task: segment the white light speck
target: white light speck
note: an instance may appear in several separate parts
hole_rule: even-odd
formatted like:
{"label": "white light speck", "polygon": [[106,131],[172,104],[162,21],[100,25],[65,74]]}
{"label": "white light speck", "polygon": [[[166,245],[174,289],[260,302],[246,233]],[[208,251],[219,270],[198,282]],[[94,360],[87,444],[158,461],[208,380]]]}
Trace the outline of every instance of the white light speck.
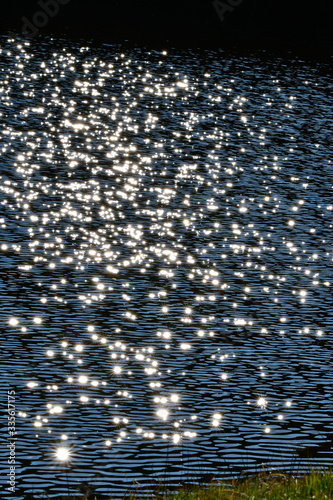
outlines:
{"label": "white light speck", "polygon": [[55,455],[57,459],[64,462],[68,461],[70,457],[70,453],[68,448],[64,447],[59,447],[56,451]]}
{"label": "white light speck", "polygon": [[257,405],[263,408],[267,406],[267,401],[264,397],[260,397],[257,401]]}
{"label": "white light speck", "polygon": [[161,409],[156,412],[157,416],[161,418],[162,420],[166,421],[168,416],[168,411],[165,409],[163,408]]}
{"label": "white light speck", "polygon": [[181,438],[180,434],[177,433],[173,435],[173,442],[174,444],[178,444],[179,443]]}

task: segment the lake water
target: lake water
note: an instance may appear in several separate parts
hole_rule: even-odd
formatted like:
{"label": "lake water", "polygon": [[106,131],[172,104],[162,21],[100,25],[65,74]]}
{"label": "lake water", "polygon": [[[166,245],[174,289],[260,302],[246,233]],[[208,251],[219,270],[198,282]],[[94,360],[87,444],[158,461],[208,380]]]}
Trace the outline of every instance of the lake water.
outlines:
{"label": "lake water", "polygon": [[[28,40],[1,38],[1,146],[0,183],[1,388],[4,394],[15,389],[16,421],[16,494],[2,493],[18,499],[32,492],[37,499],[44,490],[58,498],[86,483],[93,485],[98,493],[122,496],[128,488],[164,480],[170,484],[255,471],[262,467],[291,469],[313,465],[332,466],[333,409],[332,368],[333,201],[332,78],[328,65],[294,59],[272,59],[262,54],[244,56],[220,51],[171,50],[167,52],[49,38]],[[8,473],[6,450],[1,457],[2,478]],[[62,462],[59,448],[69,449],[69,462]]]}

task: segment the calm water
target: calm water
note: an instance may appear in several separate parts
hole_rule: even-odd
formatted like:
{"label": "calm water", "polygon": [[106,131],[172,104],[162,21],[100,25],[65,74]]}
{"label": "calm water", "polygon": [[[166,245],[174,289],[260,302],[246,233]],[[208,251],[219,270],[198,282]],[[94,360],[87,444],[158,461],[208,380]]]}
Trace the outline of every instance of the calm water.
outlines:
{"label": "calm water", "polygon": [[[307,467],[309,454],[315,464],[332,465],[333,408],[332,369],[333,199],[332,80],[326,67],[300,61],[227,55],[222,52],[171,51],[167,53],[114,46],[95,47],[59,39],[1,40],[0,284],[1,288],[1,387],[4,392],[15,389],[18,439],[16,447],[17,499],[32,491],[36,497],[45,490],[58,497],[86,482],[95,485],[97,493],[122,495],[129,486],[167,479],[170,483],[211,474],[221,477],[260,467],[292,469],[295,463]],[[69,449],[70,460],[67,466],[61,460],[59,448]],[[8,473],[7,454],[1,454],[2,478]]]}

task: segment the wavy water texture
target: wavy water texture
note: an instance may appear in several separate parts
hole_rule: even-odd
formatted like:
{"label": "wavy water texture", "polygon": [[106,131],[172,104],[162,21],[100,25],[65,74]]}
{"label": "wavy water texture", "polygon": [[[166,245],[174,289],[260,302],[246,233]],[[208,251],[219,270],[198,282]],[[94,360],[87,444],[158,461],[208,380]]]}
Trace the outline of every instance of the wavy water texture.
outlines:
{"label": "wavy water texture", "polygon": [[[321,465],[332,465],[332,267],[332,196],[333,192],[331,80],[322,66],[300,61],[226,55],[221,51],[172,51],[168,53],[116,46],[96,46],[58,39],[24,41],[2,39],[1,72],[0,254],[2,390],[16,390],[18,498],[46,490],[56,496],[87,481],[95,485],[97,492],[122,495],[132,481],[142,484],[163,478],[170,482],[213,474],[219,477],[259,466],[291,468],[295,461],[306,466],[308,454]],[[2,457],[1,470],[7,474],[7,457]],[[69,451],[69,465],[61,462]]]}

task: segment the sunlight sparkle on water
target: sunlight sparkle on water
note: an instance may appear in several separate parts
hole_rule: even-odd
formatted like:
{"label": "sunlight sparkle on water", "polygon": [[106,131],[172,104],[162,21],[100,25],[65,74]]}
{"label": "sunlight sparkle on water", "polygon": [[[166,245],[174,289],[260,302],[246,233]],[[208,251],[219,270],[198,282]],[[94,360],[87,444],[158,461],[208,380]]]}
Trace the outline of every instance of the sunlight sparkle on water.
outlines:
{"label": "sunlight sparkle on water", "polygon": [[157,416],[161,418],[162,420],[166,421],[169,413],[166,409],[163,408],[161,409],[156,412]]}
{"label": "sunlight sparkle on water", "polygon": [[181,439],[181,435],[177,433],[175,434],[173,434],[173,442],[174,444],[178,444],[179,443]]}
{"label": "sunlight sparkle on water", "polygon": [[19,320],[16,318],[10,318],[9,323],[10,326],[17,326],[19,324]]}
{"label": "sunlight sparkle on water", "polygon": [[59,461],[63,462],[67,462],[70,458],[70,451],[68,448],[64,447],[60,447],[56,450],[55,455],[55,456]]}
{"label": "sunlight sparkle on water", "polygon": [[257,401],[257,405],[261,407],[261,408],[265,408],[267,405],[267,401],[264,397],[260,397]]}
{"label": "sunlight sparkle on water", "polygon": [[[329,153],[329,126],[333,119],[325,77],[316,91],[320,72],[292,62],[279,66],[280,80],[256,59],[227,57],[223,64],[213,52],[207,53],[210,73],[205,73],[202,57],[138,49],[84,47],[55,40],[38,45],[12,44],[1,67],[5,84],[0,99],[3,110],[2,170],[0,174],[1,242],[3,347],[5,356],[15,353],[18,381],[22,374],[25,412],[20,412],[23,442],[33,446],[32,460],[58,439],[79,445],[83,465],[93,458],[91,477],[106,464],[111,474],[121,479],[128,464],[133,464],[135,475],[148,456],[139,452],[144,439],[157,457],[168,447],[196,437],[192,461],[200,460],[202,451],[208,466],[221,461],[232,447],[236,465],[248,443],[257,447],[251,460],[256,461],[259,446],[273,445],[270,452],[278,456],[279,439],[292,442],[298,432],[300,446],[323,446],[329,439],[330,382],[330,292],[332,269],[332,164]],[[57,460],[69,460],[69,447],[66,451]],[[54,49],[44,51],[49,42]]]}

